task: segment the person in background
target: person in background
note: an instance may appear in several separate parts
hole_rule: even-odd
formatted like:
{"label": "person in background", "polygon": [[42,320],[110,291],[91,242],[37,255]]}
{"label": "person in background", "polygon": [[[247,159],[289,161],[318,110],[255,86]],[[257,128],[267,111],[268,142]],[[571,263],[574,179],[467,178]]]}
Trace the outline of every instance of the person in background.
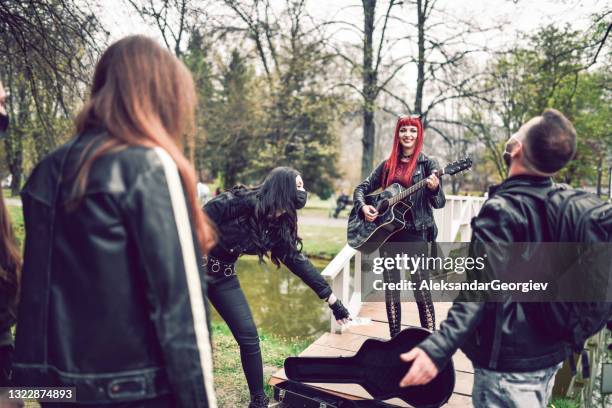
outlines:
{"label": "person in background", "polygon": [[[11,370],[11,361],[14,342],[11,330],[16,321],[16,306],[19,283],[19,275],[21,267],[21,256],[12,227],[9,213],[5,204],[3,194],[0,194],[0,387],[5,387],[9,385]],[[7,111],[7,94],[0,80],[0,140],[4,138],[9,126],[9,119]]]}
{"label": "person in background", "polygon": [[345,209],[348,205],[353,203],[352,202],[349,196],[343,190],[338,197],[336,201],[336,207],[332,216],[337,219],[341,211]]}
{"label": "person in background", "polygon": [[75,137],[48,155],[35,167],[22,192],[26,237],[13,372],[14,385],[21,387],[75,387],[76,406],[135,407],[217,407],[213,386],[210,336],[205,298],[206,283],[199,259],[214,244],[214,232],[197,204],[195,171],[182,152],[181,141],[184,136],[193,137],[196,92],[191,74],[181,61],[152,39],[141,36],[128,36],[112,44],[102,55],[96,66],[89,98],[77,116]]}
{"label": "person in background", "polygon": [[200,181],[197,184],[197,195],[200,202],[202,204],[206,203],[209,200],[210,196],[210,189],[204,182]]}

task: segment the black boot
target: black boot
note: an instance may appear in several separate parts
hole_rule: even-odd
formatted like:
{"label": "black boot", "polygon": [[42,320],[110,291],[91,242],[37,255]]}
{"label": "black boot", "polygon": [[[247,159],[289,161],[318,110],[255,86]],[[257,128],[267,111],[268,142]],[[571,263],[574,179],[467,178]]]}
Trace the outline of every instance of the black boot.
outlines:
{"label": "black boot", "polygon": [[251,401],[248,408],[267,408],[269,403],[269,398],[264,394],[260,394],[251,397]]}

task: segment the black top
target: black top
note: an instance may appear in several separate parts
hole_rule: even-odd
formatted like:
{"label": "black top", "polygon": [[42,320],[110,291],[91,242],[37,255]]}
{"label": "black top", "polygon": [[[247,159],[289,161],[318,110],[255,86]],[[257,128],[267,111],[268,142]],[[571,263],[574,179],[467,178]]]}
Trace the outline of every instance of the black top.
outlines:
{"label": "black top", "polygon": [[[443,208],[445,204],[445,196],[442,187],[442,181],[436,191],[432,191],[427,187],[419,190],[408,199],[414,204],[410,212],[411,217],[406,220],[406,228],[420,230],[429,228],[435,225],[432,208]],[[361,207],[365,204],[365,195],[372,193],[382,187],[382,175],[386,161],[382,161],[369,176],[356,187],[353,195],[354,205],[357,212],[361,211]],[[435,170],[439,170],[439,164],[431,158],[420,152],[412,179],[412,185],[431,175]]]}
{"label": "black top", "polygon": [[[258,249],[252,240],[249,225],[254,216],[255,200],[254,196],[236,196],[231,191],[227,191],[214,198],[205,204],[204,209],[206,213],[216,226],[218,234],[218,244],[211,250],[210,255],[225,262],[233,263],[243,254],[257,255]],[[287,268],[302,279],[323,300],[331,295],[332,290],[320,273],[312,264],[298,249],[296,244],[290,245],[283,242],[273,227],[264,232],[265,250],[275,254]]]}
{"label": "black top", "polygon": [[62,146],[45,157],[34,169],[22,192],[26,239],[13,369],[15,386],[56,386],[75,387],[79,402],[100,405],[152,398],[172,394],[176,407],[208,406],[207,392],[212,391],[211,357],[206,307],[202,294],[205,289],[204,270],[199,267],[199,247],[190,224],[179,174],[170,156],[164,150],[133,146],[104,154],[93,163],[82,200],[76,208],[70,209],[62,204],[72,192],[75,170],[90,142],[103,143],[108,137],[105,133],[88,132]]}
{"label": "black top", "polygon": [[[550,337],[527,321],[523,303],[507,301],[502,303],[455,302],[450,310],[446,321],[442,322],[441,328],[420,345],[438,366],[442,368],[459,346],[475,366],[502,371],[531,371],[550,367],[564,360],[569,350],[562,341]],[[524,176],[516,176],[506,180],[500,185],[490,188],[490,197],[484,204],[477,217],[472,220],[472,245],[481,242],[545,242],[550,237],[546,236],[544,203],[516,190],[517,186],[524,190],[545,191],[553,186],[551,179],[546,177]],[[502,329],[498,356],[493,351],[496,316],[500,315]],[[498,311],[498,305],[502,310]]]}

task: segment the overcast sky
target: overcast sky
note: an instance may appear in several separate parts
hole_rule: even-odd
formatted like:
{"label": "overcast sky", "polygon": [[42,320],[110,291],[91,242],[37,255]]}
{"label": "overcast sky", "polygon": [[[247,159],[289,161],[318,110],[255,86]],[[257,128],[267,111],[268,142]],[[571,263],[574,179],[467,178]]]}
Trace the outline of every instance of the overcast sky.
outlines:
{"label": "overcast sky", "polygon": [[[532,33],[540,27],[553,23],[560,25],[569,24],[573,29],[584,30],[591,26],[591,15],[611,9],[609,1],[585,0],[437,0],[437,8],[442,12],[435,17],[445,23],[436,27],[434,35],[438,38],[445,38],[450,29],[447,22],[457,19],[474,23],[482,27],[491,27],[500,22],[506,22],[504,30],[471,35],[469,41],[477,47],[486,46],[491,50],[503,50],[518,40],[520,33]],[[128,34],[141,33],[162,39],[159,32],[143,22],[126,0],[104,0],[104,7],[96,12],[111,35],[111,42]],[[361,0],[306,0],[308,13],[319,21],[341,20],[351,22],[361,27],[363,23]],[[407,99],[413,90],[416,76],[416,66],[412,64],[407,66],[398,74],[396,86],[400,86],[405,92],[398,92]],[[416,54],[416,43],[412,40],[401,44],[387,54],[387,59]],[[410,26],[395,20],[389,27],[388,37],[395,38],[410,34]],[[334,39],[341,43],[360,44],[362,40],[355,33],[346,30],[336,33]],[[394,14],[411,23],[416,24],[416,13],[413,7],[406,5],[399,9],[395,9]],[[470,54],[470,61],[482,65],[489,59],[490,53]],[[388,1],[380,0],[378,16],[383,13]],[[286,0],[270,0],[280,9]],[[208,0],[201,4],[220,4],[220,1]],[[463,41],[454,47],[462,48],[470,46]],[[251,43],[245,42],[246,46],[252,47]],[[231,45],[239,48],[241,44]],[[215,11],[206,10],[214,15]]]}
{"label": "overcast sky", "polygon": [[[550,23],[568,23],[578,29],[583,29],[589,26],[589,18],[592,13],[611,8],[610,2],[598,0],[520,0],[516,1],[508,0],[439,0],[438,4],[448,13],[464,19],[472,19],[482,25],[491,24],[496,21],[505,20],[510,22],[508,29],[499,39],[513,39],[517,31],[529,32],[542,25]],[[128,34],[141,33],[158,36],[157,31],[147,26],[133,11],[126,0],[104,0],[104,6],[99,15],[106,27],[111,33],[111,39],[114,40]],[[309,12],[318,19],[325,20],[332,16],[336,18],[362,24],[361,2],[357,0],[307,0]],[[409,9],[405,8],[406,18],[415,21],[417,17]],[[387,1],[379,1],[381,10],[385,5]],[[275,0],[280,4],[284,0]]]}

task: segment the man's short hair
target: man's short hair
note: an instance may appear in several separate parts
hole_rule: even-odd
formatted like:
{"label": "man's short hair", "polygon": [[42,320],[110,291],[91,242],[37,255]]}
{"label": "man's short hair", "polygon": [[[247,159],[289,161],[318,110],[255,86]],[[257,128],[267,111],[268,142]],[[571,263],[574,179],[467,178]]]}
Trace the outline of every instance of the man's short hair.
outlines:
{"label": "man's short hair", "polygon": [[527,160],[540,172],[552,174],[562,169],[574,156],[576,152],[576,132],[571,122],[560,112],[554,109],[546,109],[542,114],[539,122],[528,129],[525,140],[526,156]]}

